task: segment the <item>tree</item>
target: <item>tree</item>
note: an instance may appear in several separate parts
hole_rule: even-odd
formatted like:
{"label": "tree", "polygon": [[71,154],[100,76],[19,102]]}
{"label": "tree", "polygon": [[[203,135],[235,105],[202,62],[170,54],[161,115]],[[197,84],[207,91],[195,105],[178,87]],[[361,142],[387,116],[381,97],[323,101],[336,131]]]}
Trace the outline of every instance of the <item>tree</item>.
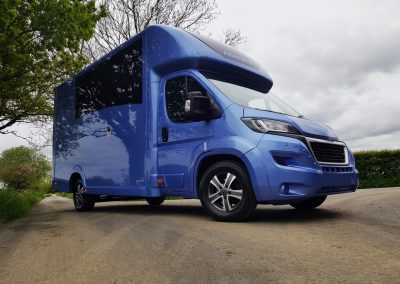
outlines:
{"label": "tree", "polygon": [[0,134],[10,133],[10,126],[19,123],[28,123],[44,121],[53,115],[52,101],[52,89],[69,76],[75,73],[88,63],[87,59],[81,52],[81,42],[91,38],[95,30],[96,23],[106,15],[104,6],[96,6],[95,0],[84,1],[78,0],[0,0]]}
{"label": "tree", "polygon": [[224,38],[224,43],[231,46],[236,48],[239,45],[246,41],[246,38],[241,34],[240,30],[235,30],[228,28],[223,31]]}
{"label": "tree", "polygon": [[[108,16],[100,20],[97,25],[95,36],[89,41],[84,43],[83,48],[86,55],[93,60],[97,59],[121,44],[143,30],[151,24],[164,24],[180,28],[194,32],[198,32],[204,29],[209,23],[215,19],[218,14],[217,7],[215,0],[99,0],[98,2],[102,4],[106,7]],[[223,32],[225,37],[224,42],[234,47],[246,40],[240,32],[232,29],[227,29]]]}
{"label": "tree", "polygon": [[0,156],[0,180],[8,187],[19,189],[26,189],[34,184],[43,180],[49,177],[51,167],[50,163],[43,154],[39,153],[33,149],[24,146],[20,146],[4,150]]}

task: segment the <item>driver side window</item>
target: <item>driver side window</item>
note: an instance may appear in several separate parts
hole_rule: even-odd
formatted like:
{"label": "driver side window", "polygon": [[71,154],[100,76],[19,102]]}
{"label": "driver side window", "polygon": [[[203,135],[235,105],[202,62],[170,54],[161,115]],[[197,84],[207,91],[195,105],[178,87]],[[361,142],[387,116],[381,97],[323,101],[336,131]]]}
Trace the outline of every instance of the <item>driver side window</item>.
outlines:
{"label": "driver side window", "polygon": [[194,91],[199,91],[205,96],[207,92],[195,79],[189,76],[184,76],[171,79],[167,81],[165,89],[166,101],[166,108],[169,119],[174,122],[180,123],[191,122],[185,118],[184,113],[185,102],[188,98],[188,93]]}

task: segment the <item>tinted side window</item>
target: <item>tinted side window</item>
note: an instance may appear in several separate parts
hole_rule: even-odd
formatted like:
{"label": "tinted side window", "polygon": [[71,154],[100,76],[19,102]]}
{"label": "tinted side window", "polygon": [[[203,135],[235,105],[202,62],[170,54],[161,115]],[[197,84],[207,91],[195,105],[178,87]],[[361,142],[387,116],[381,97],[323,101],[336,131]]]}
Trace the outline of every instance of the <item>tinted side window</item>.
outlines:
{"label": "tinted side window", "polygon": [[96,111],[100,109],[116,105],[131,104],[140,104],[142,101],[142,45],[141,38],[134,43],[116,54],[106,61],[98,65],[92,70],[77,78],[76,97],[76,118],[88,113]]}
{"label": "tinted side window", "polygon": [[185,100],[188,99],[187,93],[193,91],[200,91],[204,95],[206,95],[206,91],[204,89],[196,80],[191,77],[177,77],[179,78],[174,78],[167,81],[166,86],[165,95],[166,93],[166,107],[168,116],[172,121],[177,122],[190,122],[185,119],[184,114],[184,110]]}

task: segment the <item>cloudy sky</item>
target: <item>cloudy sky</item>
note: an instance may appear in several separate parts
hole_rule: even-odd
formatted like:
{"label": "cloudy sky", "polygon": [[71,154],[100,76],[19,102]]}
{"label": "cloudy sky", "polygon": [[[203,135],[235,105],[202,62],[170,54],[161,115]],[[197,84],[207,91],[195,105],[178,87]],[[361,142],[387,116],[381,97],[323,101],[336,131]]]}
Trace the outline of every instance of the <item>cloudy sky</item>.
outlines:
{"label": "cloudy sky", "polygon": [[[238,48],[258,61],[269,73],[274,81],[273,91],[287,101],[308,118],[325,123],[334,128],[342,139],[354,150],[383,149],[400,148],[400,122],[398,118],[400,111],[400,0],[362,0],[358,1],[342,0],[305,0],[301,1],[289,0],[274,1],[270,0],[217,0],[220,12],[219,16],[203,33],[211,33],[217,38],[223,28],[238,28],[247,38],[247,42]],[[0,151],[6,148],[25,143],[16,137],[0,135]],[[50,149],[45,149],[45,154],[50,155]],[[23,133],[29,132],[26,128]]]}
{"label": "cloudy sky", "polygon": [[217,36],[222,27],[239,28],[248,41],[238,48],[260,62],[274,80],[273,91],[282,97],[308,118],[328,124],[338,132],[340,138],[348,143],[352,150],[400,148],[400,13],[400,1],[372,0],[349,1],[345,0],[325,1],[317,0],[289,1],[251,0],[241,1],[217,0],[221,14],[217,20],[210,25],[209,30]]}

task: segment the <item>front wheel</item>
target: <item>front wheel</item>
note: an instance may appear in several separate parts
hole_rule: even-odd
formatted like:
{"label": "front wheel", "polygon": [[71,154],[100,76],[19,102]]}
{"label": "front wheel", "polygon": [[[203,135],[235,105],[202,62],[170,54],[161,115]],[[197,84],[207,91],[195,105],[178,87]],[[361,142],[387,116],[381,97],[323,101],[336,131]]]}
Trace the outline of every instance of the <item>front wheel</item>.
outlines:
{"label": "front wheel", "polygon": [[203,175],[200,182],[199,191],[200,200],[205,211],[216,220],[221,221],[239,221],[244,219],[250,215],[253,212],[257,205],[256,199],[252,187],[250,179],[247,173],[241,165],[237,163],[229,161],[222,162],[219,162],[211,166]]}
{"label": "front wheel", "polygon": [[299,210],[311,210],[319,206],[326,200],[327,196],[322,196],[318,197],[315,197],[304,200],[299,202],[289,204],[293,207]]}
{"label": "front wheel", "polygon": [[95,204],[95,199],[91,196],[84,193],[84,188],[82,180],[78,179],[74,184],[73,199],[74,205],[76,210],[80,212],[88,211],[92,210]]}

